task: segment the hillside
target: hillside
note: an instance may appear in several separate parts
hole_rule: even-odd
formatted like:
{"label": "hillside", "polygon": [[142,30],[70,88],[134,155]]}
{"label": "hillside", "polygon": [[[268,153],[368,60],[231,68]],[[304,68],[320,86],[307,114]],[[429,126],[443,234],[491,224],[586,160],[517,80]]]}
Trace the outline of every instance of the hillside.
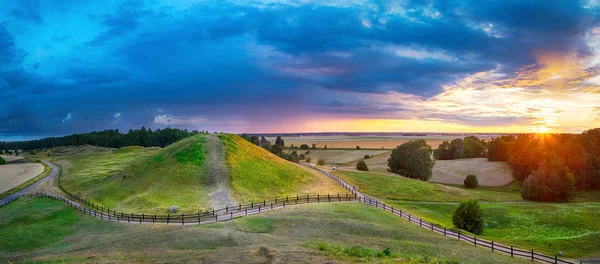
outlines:
{"label": "hillside", "polygon": [[166,213],[169,206],[178,206],[181,212],[194,212],[236,204],[307,193],[343,193],[343,189],[324,176],[282,159],[234,135],[197,135],[177,142],[163,149],[135,147],[128,147],[108,152],[101,152],[94,155],[70,158],[65,162],[59,162],[65,169],[63,180],[63,187],[70,192],[113,209],[129,212],[150,213]]}
{"label": "hillside", "polygon": [[345,192],[342,188],[321,174],[306,169],[298,165],[282,159],[258,147],[236,135],[219,135],[219,137],[224,144],[227,152],[227,163],[229,170],[230,178],[230,185],[234,196],[238,201],[247,202],[278,197],[282,197],[296,195],[306,193],[341,193]]}

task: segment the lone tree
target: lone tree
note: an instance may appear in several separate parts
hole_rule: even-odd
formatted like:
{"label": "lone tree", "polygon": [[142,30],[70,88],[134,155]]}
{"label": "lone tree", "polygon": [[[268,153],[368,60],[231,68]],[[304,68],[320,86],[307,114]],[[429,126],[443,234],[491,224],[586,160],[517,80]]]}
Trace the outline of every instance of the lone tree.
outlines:
{"label": "lone tree", "polygon": [[362,160],[357,163],[357,170],[364,171],[368,171],[368,167],[366,163],[364,163],[366,162]]}
{"label": "lone tree", "polygon": [[483,214],[478,202],[475,200],[469,200],[461,203],[454,213],[452,219],[454,226],[460,229],[466,230],[470,232],[478,235],[483,233],[484,226],[483,223]]}
{"label": "lone tree", "polygon": [[419,140],[415,140],[404,143],[393,150],[391,156],[388,160],[389,171],[395,173],[399,174],[405,177],[413,178],[428,181],[431,177],[432,173],[432,169],[436,161],[431,158],[432,150],[425,140],[421,139]]}
{"label": "lone tree", "polygon": [[0,156],[0,165],[6,164],[5,163],[5,159],[4,158]]}
{"label": "lone tree", "polygon": [[284,141],[279,135],[276,139],[275,144],[281,147],[284,147],[285,143],[284,145]]}
{"label": "lone tree", "polygon": [[477,188],[478,186],[478,178],[475,176],[477,175],[469,174],[465,179],[463,183],[466,188]]}

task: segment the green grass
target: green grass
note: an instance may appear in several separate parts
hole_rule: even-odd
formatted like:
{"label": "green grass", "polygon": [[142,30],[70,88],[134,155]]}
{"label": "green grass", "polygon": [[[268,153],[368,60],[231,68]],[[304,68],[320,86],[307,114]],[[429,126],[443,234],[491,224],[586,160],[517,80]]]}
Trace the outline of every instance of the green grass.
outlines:
{"label": "green grass", "polygon": [[[0,261],[65,262],[202,262],[264,263],[270,259],[276,262],[299,263],[352,262],[364,261],[390,263],[400,260],[410,263],[529,263],[528,260],[515,259],[432,233],[386,212],[357,203],[312,204],[290,207],[219,224],[195,226],[139,225],[109,222],[78,213],[61,203],[45,198],[30,199],[26,198],[0,209],[1,232],[17,232],[26,232],[15,219],[41,219],[36,223],[40,228],[46,225],[51,232],[28,232],[36,235],[19,235],[19,244],[0,243]],[[0,241],[11,241],[15,238],[2,235]],[[389,248],[390,256],[382,255],[384,248]],[[45,243],[34,244],[39,240]]]}
{"label": "green grass", "polygon": [[433,183],[402,177],[389,176],[365,172],[347,172],[338,171],[333,174],[359,187],[359,191],[378,198],[388,200],[418,201],[431,202],[457,202],[469,199],[475,199],[483,201],[522,201],[520,193],[514,191],[514,185],[511,185],[503,187],[468,189],[458,186],[451,186]]}
{"label": "green grass", "polygon": [[0,199],[3,198],[7,197],[24,189],[34,184],[49,175],[52,171],[50,167],[45,164],[40,162],[44,167],[44,168],[43,172],[39,175],[33,178],[18,186],[13,188],[8,191],[1,194],[0,195]]}
{"label": "green grass", "polygon": [[[600,222],[600,203],[579,203],[561,204],[539,203],[482,203],[485,222],[489,225],[485,229],[483,234],[485,238],[528,249],[532,248],[538,251],[553,255],[562,252],[569,258],[594,257],[600,256]],[[448,227],[452,227],[452,215],[458,204],[425,204],[393,203],[402,209],[421,216],[425,219]]]}
{"label": "green grass", "polygon": [[202,165],[207,151],[202,147],[206,140],[205,135],[199,135],[180,141],[160,150],[153,148],[129,147],[119,149],[111,153],[104,153],[74,158],[69,160],[73,165],[63,178],[62,185],[66,190],[109,208],[128,212],[159,213],[166,213],[169,206],[179,206],[181,212],[197,212],[207,209],[207,199],[206,172]]}
{"label": "green grass", "polygon": [[230,177],[229,177],[231,189],[236,200],[240,202],[248,202],[287,196],[302,193],[302,190],[317,180],[316,176],[310,172],[302,168],[280,158],[250,143],[236,135],[227,135],[223,134],[218,136],[224,144],[227,152],[226,158],[229,170]]}

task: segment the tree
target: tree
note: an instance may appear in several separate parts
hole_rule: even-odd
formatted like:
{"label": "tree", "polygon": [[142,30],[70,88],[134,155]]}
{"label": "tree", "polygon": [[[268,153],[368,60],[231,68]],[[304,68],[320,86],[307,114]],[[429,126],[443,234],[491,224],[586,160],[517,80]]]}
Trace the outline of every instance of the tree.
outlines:
{"label": "tree", "polygon": [[281,154],[283,150],[281,146],[276,144],[271,146],[271,150],[270,150],[273,154],[277,155]]}
{"label": "tree", "polygon": [[476,176],[477,175],[469,174],[465,179],[463,183],[466,188],[477,188],[478,186],[478,180]]}
{"label": "tree", "polygon": [[311,158],[310,157],[306,157],[305,160],[306,163],[310,163],[311,162]]}
{"label": "tree", "polygon": [[439,146],[433,153],[434,159],[439,160],[449,160],[453,159],[453,152],[451,148],[451,144],[447,141],[443,141]]}
{"label": "tree", "polygon": [[488,160],[491,161],[504,161],[508,160],[508,145],[504,140],[503,138],[496,138],[489,143],[488,150]]}
{"label": "tree", "polygon": [[432,173],[432,169],[435,163],[435,160],[431,159],[432,150],[425,140],[421,139],[419,140],[415,140],[404,143],[393,150],[391,156],[388,160],[389,171],[395,173],[399,174],[405,177],[413,178],[428,181],[431,177]]}
{"label": "tree", "polygon": [[309,149],[309,146],[306,144],[302,144],[300,147],[300,149]]}
{"label": "tree", "polygon": [[463,158],[476,158],[485,157],[486,153],[485,154],[486,148],[485,143],[474,136],[469,136],[464,139],[463,152]]}
{"label": "tree", "polygon": [[356,146],[356,150],[360,150],[360,146]]}
{"label": "tree", "polygon": [[275,144],[283,148],[285,146],[284,141],[279,135],[276,139]]}
{"label": "tree", "polygon": [[370,159],[371,157],[371,156],[367,154],[368,155],[364,155],[364,159]]}
{"label": "tree", "polygon": [[454,213],[452,219],[454,226],[460,229],[466,230],[470,232],[478,235],[483,233],[484,226],[483,223],[483,214],[478,202],[475,200],[469,200],[461,203]]}
{"label": "tree", "polygon": [[5,159],[4,158],[0,156],[0,165],[2,165],[6,163]]}
{"label": "tree", "polygon": [[316,148],[317,150],[316,144],[313,143],[311,149],[315,150]]}
{"label": "tree", "polygon": [[327,145],[324,145],[324,149],[327,149],[328,148]]}
{"label": "tree", "polygon": [[18,156],[19,155],[19,151],[17,150],[15,150],[15,156]]}
{"label": "tree", "polygon": [[322,166],[325,164],[325,160],[323,158],[319,158],[317,162],[317,165]]}
{"label": "tree", "polygon": [[366,163],[364,163],[366,162],[362,160],[357,163],[357,170],[364,171],[368,171],[368,167]]}
{"label": "tree", "polygon": [[523,183],[521,190],[521,194],[524,199],[537,201],[554,202],[566,202],[571,200],[575,194],[575,179],[573,175],[560,159],[553,155],[548,155],[544,161],[539,166]]}

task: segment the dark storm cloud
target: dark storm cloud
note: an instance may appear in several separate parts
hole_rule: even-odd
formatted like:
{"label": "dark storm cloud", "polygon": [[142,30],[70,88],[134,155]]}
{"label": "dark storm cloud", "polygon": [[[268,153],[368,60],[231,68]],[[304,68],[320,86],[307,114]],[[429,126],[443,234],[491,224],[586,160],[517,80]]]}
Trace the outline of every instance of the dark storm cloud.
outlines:
{"label": "dark storm cloud", "polygon": [[[351,98],[336,98],[340,93],[379,94],[398,92],[428,98],[441,93],[443,87],[474,73],[495,69],[510,76],[518,69],[536,62],[536,53],[543,51],[589,53],[589,48],[583,40],[584,33],[598,22],[598,16],[575,1],[440,1],[425,4],[421,1],[380,1],[344,6],[309,4],[294,6],[283,4],[256,6],[224,1],[207,1],[189,6],[171,6],[160,1],[127,1],[116,5],[93,2],[95,10],[82,9],[75,1],[56,0],[58,13],[40,13],[42,1],[18,1],[12,11],[13,20],[0,23],[0,94],[10,102],[0,106],[0,134],[15,133],[35,134],[80,132],[117,126],[124,128],[141,125],[152,126],[155,116],[168,115],[171,120],[201,120],[193,117],[203,116],[209,119],[206,124],[231,116],[247,120],[263,120],[271,118],[296,118],[305,112],[350,113],[367,117],[374,113],[406,111],[401,106],[387,105],[377,107],[365,105]],[[51,32],[46,40],[55,50],[45,50],[34,44],[40,39],[25,39],[31,35],[19,33],[21,28]],[[66,14],[81,14],[81,19],[59,27]],[[440,118],[465,123],[484,123],[488,121],[445,117]],[[15,110],[25,103],[37,105],[24,111]],[[113,125],[115,113],[121,113],[120,121]],[[20,47],[15,46],[15,38],[26,44]],[[34,21],[35,25],[25,25],[24,20]],[[69,122],[60,122],[70,113]]]}

